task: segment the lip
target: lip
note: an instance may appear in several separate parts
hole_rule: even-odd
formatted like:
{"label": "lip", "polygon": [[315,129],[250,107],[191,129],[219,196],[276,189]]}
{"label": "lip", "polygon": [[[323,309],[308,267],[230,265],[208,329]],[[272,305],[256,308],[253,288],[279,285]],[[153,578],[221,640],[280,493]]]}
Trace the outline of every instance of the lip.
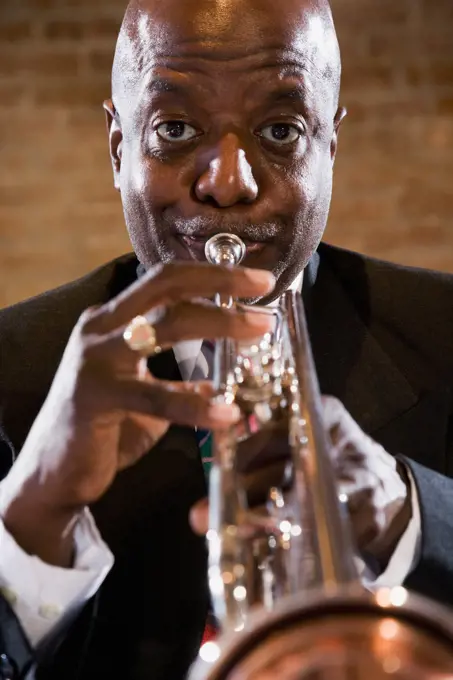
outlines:
{"label": "lip", "polygon": [[[203,261],[205,258],[205,245],[211,236],[212,235],[204,236],[192,236],[178,235],[177,238],[191,255],[195,259]],[[243,239],[246,249],[246,256],[261,252],[270,243],[267,241],[260,242]]]}

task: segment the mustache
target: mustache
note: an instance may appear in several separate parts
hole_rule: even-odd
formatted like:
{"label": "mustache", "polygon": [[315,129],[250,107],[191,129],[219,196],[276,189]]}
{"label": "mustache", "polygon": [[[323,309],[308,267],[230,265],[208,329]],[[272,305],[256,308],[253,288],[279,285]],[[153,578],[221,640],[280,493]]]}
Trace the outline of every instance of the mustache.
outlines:
{"label": "mustache", "polygon": [[277,236],[282,233],[282,226],[276,222],[262,222],[258,224],[247,221],[228,221],[215,218],[209,218],[200,216],[188,219],[182,218],[165,219],[168,225],[179,235],[190,237],[210,237],[216,234],[223,233],[233,234],[245,240],[254,241],[268,241],[273,239]]}

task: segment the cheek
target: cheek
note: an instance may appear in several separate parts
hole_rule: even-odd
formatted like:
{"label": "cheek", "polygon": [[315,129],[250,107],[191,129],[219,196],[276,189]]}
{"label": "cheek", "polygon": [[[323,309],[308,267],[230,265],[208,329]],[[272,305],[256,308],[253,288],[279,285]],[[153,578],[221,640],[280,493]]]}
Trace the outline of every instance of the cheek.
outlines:
{"label": "cheek", "polygon": [[330,205],[332,186],[332,168],[329,155],[326,149],[320,150],[315,148],[305,160],[298,171],[299,185],[299,208],[306,221],[305,228],[318,233],[324,230],[326,223]]}
{"label": "cheek", "polygon": [[292,246],[291,251],[293,261],[306,263],[318,246],[326,227],[330,203],[332,180],[331,164],[329,160],[329,154],[325,151],[314,150],[303,159],[295,166],[290,168],[285,179],[285,195],[287,216],[291,221]]}
{"label": "cheek", "polygon": [[125,208],[130,204],[132,205],[140,202],[142,197],[146,196],[148,184],[149,184],[147,164],[135,145],[128,146],[124,149],[122,159],[120,177],[120,185],[122,200]]}
{"label": "cheek", "polygon": [[178,169],[172,165],[151,157],[145,154],[138,143],[132,144],[123,155],[121,170],[121,193],[123,197],[123,203],[132,203],[136,205],[140,204],[147,213],[155,213],[177,200],[181,184]]}

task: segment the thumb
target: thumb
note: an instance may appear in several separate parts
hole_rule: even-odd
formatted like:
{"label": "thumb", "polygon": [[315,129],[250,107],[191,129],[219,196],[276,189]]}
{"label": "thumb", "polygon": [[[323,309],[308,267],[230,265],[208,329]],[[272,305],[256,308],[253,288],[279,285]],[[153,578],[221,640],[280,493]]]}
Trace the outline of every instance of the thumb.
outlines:
{"label": "thumb", "polygon": [[194,505],[191,510],[189,519],[191,526],[195,533],[202,535],[206,534],[208,530],[208,521],[209,505],[207,499],[203,499]]}

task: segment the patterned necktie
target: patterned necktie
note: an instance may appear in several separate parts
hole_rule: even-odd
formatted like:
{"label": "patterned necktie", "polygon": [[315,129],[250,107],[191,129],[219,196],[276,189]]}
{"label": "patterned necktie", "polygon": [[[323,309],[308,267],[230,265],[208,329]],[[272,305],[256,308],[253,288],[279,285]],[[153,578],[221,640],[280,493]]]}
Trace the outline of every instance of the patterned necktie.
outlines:
{"label": "patterned necktie", "polygon": [[[209,475],[213,461],[212,452],[212,439],[210,430],[200,429],[196,429],[196,436],[200,452],[204,472],[207,484],[209,483]],[[211,377],[214,358],[214,351],[215,347],[213,342],[208,340],[204,340],[201,349],[202,358],[206,361],[205,378]]]}
{"label": "patterned necktie", "polygon": [[197,429],[195,433],[200,451],[201,459],[206,480],[207,484],[209,483],[209,475],[213,460],[212,453],[212,444],[211,431],[202,429]]}

